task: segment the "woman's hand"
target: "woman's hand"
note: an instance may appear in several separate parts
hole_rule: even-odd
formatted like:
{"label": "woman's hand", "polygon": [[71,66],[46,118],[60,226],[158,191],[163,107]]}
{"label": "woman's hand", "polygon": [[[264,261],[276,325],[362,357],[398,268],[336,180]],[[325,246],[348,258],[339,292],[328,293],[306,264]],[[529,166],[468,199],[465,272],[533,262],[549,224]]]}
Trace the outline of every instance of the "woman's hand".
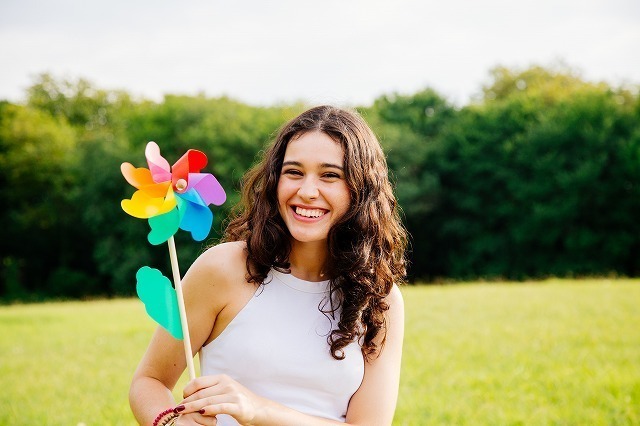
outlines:
{"label": "woman's hand", "polygon": [[[178,405],[185,408],[181,412],[184,418],[186,414],[193,413],[201,415],[205,418],[214,419],[216,414],[226,414],[231,416],[242,425],[251,425],[257,423],[260,415],[266,405],[267,401],[253,393],[227,375],[202,376],[193,380],[184,388],[184,400]],[[215,423],[201,423],[203,424],[216,424]],[[179,421],[178,425],[183,425]]]}

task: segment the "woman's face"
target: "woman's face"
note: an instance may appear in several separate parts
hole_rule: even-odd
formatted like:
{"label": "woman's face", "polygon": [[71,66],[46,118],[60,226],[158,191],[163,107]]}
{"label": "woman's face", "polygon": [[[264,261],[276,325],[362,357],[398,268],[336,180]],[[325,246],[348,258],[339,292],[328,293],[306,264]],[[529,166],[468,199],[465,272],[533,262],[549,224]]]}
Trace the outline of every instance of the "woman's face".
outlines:
{"label": "woman's face", "polygon": [[319,131],[305,133],[289,142],[285,152],[277,190],[279,211],[293,239],[302,242],[326,241],[330,228],[346,213],[350,205],[350,192],[345,179],[344,166],[344,149],[326,134]]}

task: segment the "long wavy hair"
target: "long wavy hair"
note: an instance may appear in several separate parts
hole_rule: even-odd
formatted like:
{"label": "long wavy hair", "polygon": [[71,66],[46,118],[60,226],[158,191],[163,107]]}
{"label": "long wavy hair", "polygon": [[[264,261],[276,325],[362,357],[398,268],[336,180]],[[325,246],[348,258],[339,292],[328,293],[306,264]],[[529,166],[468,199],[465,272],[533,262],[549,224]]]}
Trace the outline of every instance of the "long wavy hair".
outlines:
{"label": "long wavy hair", "polygon": [[331,354],[335,359],[344,359],[344,347],[354,340],[358,341],[367,360],[380,351],[375,339],[381,333],[382,345],[386,337],[385,312],[389,307],[385,300],[395,284],[404,279],[406,272],[405,250],[407,242],[407,234],[400,220],[398,208],[389,179],[386,160],[378,140],[359,113],[329,106],[319,106],[306,111],[283,126],[273,143],[263,152],[262,159],[242,179],[242,201],[233,211],[223,237],[224,241],[246,241],[248,281],[262,284],[271,268],[289,273],[289,256],[291,249],[291,236],[278,210],[277,188],[286,149],[289,142],[307,132],[322,131],[341,145],[344,151],[344,171],[351,198],[350,208],[330,229],[328,237],[328,263],[325,270],[330,278],[331,302],[330,314],[341,308],[341,314],[337,327],[327,336]]}

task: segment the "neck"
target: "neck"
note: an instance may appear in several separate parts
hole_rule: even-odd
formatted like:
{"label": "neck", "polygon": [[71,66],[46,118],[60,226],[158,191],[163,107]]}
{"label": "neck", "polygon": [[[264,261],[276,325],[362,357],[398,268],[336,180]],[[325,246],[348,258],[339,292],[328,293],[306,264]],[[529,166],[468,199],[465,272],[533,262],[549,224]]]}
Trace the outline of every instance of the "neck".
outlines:
{"label": "neck", "polygon": [[325,267],[328,256],[327,241],[310,243],[303,243],[293,240],[291,252],[289,258],[291,272],[294,276],[303,280],[316,282],[325,280],[329,278],[326,274],[326,269]]}

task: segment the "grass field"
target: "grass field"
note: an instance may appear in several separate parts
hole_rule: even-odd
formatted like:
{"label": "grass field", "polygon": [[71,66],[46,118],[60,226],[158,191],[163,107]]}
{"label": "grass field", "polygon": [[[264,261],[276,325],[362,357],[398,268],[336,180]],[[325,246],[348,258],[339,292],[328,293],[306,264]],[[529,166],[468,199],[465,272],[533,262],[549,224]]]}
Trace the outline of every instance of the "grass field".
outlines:
{"label": "grass field", "polygon": [[[407,322],[400,396],[395,425],[640,425],[640,282],[628,280],[569,280],[538,283],[500,284],[487,283],[404,287]],[[57,303],[0,307],[0,425],[135,425],[128,406],[127,397],[130,378],[154,328],[139,301],[125,300]]]}

